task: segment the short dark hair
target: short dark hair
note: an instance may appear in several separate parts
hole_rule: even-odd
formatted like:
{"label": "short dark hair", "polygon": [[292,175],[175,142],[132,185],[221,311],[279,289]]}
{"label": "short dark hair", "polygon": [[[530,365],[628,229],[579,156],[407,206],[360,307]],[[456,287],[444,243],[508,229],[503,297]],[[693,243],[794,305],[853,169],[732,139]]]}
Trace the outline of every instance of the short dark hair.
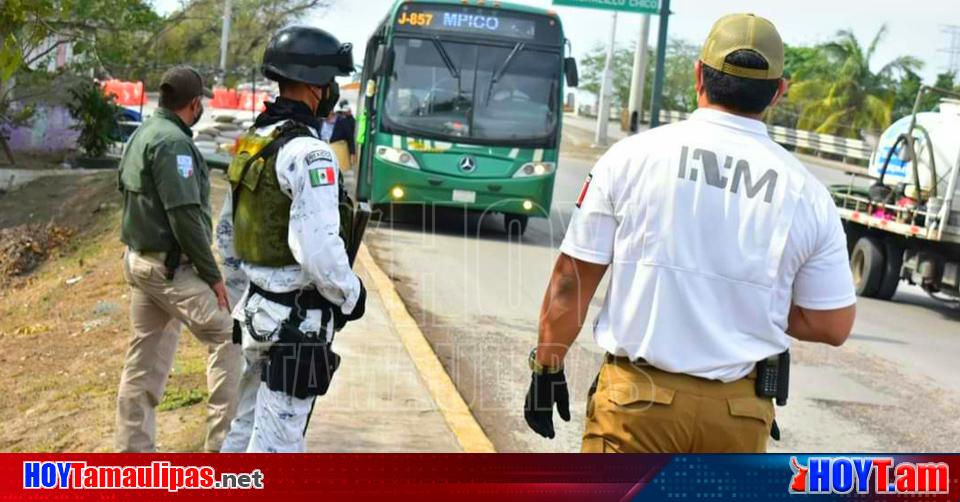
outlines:
{"label": "short dark hair", "polygon": [[175,111],[180,110],[189,104],[196,96],[187,96],[181,93],[176,92],[170,85],[161,85],[159,101],[159,106],[166,109]]}
{"label": "short dark hair", "polygon": [[[779,79],[750,79],[727,74],[702,64],[702,83],[710,103],[723,106],[737,112],[754,114],[763,112],[771,103],[779,87]],[[757,52],[747,49],[741,49],[731,53],[724,59],[728,63],[746,68],[761,69],[767,69],[769,65],[765,59]]]}

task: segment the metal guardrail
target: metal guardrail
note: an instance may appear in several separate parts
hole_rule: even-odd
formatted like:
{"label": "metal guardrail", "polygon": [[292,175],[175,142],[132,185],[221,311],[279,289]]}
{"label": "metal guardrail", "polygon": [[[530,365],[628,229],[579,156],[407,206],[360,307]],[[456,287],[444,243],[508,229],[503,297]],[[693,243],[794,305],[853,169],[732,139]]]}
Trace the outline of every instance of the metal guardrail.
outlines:
{"label": "metal guardrail", "polygon": [[[863,140],[852,139],[777,126],[767,126],[772,139],[778,144],[801,148],[808,148],[815,151],[837,155],[845,158],[869,161],[874,148]],[[690,114],[686,112],[670,111],[661,111],[660,116],[661,123],[677,122],[686,119]]]}

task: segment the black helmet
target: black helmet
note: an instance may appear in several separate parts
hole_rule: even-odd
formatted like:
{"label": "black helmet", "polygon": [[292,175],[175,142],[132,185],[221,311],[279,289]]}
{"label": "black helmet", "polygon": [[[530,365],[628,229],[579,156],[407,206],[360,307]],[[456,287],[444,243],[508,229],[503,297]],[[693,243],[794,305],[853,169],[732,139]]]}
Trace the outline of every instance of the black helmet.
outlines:
{"label": "black helmet", "polygon": [[332,35],[322,29],[305,26],[289,26],[278,31],[271,39],[266,48],[261,69],[264,76],[272,80],[287,80],[320,86],[328,85],[337,75],[347,75],[354,70],[351,44],[342,44]]}

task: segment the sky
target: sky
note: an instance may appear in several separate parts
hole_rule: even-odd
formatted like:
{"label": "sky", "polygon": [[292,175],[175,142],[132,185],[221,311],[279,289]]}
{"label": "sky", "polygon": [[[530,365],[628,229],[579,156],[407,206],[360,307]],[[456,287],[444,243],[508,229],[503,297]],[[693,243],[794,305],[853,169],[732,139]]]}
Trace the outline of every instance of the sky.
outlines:
{"label": "sky", "polygon": [[[668,32],[670,37],[681,38],[698,45],[702,42],[714,21],[723,15],[734,12],[751,12],[769,19],[776,25],[786,44],[807,45],[829,40],[839,29],[851,29],[865,46],[884,23],[889,27],[886,37],[878,49],[872,65],[875,70],[898,55],[914,55],[926,63],[920,74],[931,85],[936,75],[946,69],[948,54],[942,51],[950,45],[950,39],[942,30],[945,25],[960,25],[960,0],[672,0]],[[334,0],[331,8],[305,16],[299,23],[315,25],[334,33],[342,42],[354,43],[354,57],[359,63],[367,39],[386,13],[393,0]],[[607,44],[610,36],[611,11],[553,6],[550,0],[513,0],[513,2],[554,9],[560,16],[575,56],[579,59],[597,44]],[[619,14],[616,30],[617,43],[635,46],[640,30],[642,14]],[[155,0],[155,7],[161,12],[167,12],[179,6],[179,0]],[[659,18],[652,15],[649,44],[656,45]]]}

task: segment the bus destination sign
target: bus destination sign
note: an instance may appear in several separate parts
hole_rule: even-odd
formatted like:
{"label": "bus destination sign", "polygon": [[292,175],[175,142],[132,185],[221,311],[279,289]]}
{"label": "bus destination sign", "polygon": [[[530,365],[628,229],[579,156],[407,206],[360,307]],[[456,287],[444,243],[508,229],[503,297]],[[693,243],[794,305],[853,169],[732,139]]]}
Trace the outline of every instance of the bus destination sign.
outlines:
{"label": "bus destination sign", "polygon": [[[532,16],[504,15],[492,9],[445,7],[412,4],[398,12],[396,19],[396,26],[399,30],[411,32],[429,31],[471,35],[484,35],[533,41],[540,38],[549,43],[553,43],[557,37],[559,29],[555,20],[546,16]],[[542,26],[544,33],[537,33]]]}

